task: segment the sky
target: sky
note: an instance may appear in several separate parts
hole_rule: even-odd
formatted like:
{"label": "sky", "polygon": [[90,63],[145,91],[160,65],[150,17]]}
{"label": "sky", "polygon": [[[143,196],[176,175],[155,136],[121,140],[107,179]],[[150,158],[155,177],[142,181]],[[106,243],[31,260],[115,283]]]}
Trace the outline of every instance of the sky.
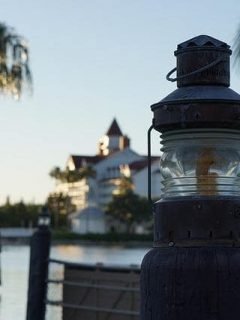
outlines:
{"label": "sky", "polygon": [[[30,51],[30,61],[34,82],[34,94],[30,96],[26,94],[17,102],[5,97],[0,97],[0,203],[5,201],[8,195],[12,201],[44,202],[49,192],[54,190],[54,182],[47,173],[55,166],[64,167],[69,154],[96,154],[98,139],[105,133],[114,117],[116,117],[123,132],[130,137],[132,149],[141,154],[147,154],[147,145],[146,132],[152,121],[150,105],[159,101],[176,88],[176,84],[167,82],[165,76],[176,64],[174,54],[177,44],[201,34],[207,34],[232,45],[237,30],[240,24],[240,0],[221,1],[217,0],[192,1],[188,0],[56,0],[0,0],[1,21],[12,27],[28,40]],[[240,92],[240,69],[231,68],[231,88]],[[159,154],[159,134],[153,133],[153,154]]]}

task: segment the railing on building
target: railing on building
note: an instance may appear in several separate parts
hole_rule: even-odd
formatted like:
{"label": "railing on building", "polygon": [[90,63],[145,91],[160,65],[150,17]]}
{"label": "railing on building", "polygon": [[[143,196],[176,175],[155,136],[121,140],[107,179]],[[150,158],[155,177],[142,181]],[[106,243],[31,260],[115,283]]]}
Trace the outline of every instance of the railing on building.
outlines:
{"label": "railing on building", "polygon": [[49,273],[47,301],[46,299],[47,309],[46,320],[55,319],[60,320],[75,320],[79,319],[96,320],[132,320],[139,319],[140,296],[139,289],[139,282],[140,270],[139,266],[109,266],[101,264],[89,265],[69,262],[52,259],[49,262]]}

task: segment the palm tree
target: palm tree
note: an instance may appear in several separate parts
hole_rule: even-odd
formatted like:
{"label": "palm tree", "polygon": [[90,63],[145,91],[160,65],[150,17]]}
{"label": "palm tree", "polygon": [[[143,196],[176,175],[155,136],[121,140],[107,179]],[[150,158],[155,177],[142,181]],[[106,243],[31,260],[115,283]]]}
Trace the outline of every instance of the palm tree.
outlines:
{"label": "palm tree", "polygon": [[234,38],[232,47],[233,49],[234,65],[238,65],[239,67],[240,63],[240,25],[239,25]]}
{"label": "palm tree", "polygon": [[77,182],[83,179],[91,178],[95,178],[96,174],[96,172],[92,166],[88,165],[84,166],[79,169],[71,170],[68,168],[64,169],[66,170],[62,170],[58,167],[54,167],[49,173],[50,177],[54,178],[59,181],[68,183],[72,183]]}
{"label": "palm tree", "polygon": [[[67,183],[68,185],[68,194],[63,196],[67,197],[68,202],[64,203],[68,205],[66,205],[66,211],[68,215],[70,213],[69,208],[74,208],[74,206],[71,201],[71,196],[69,196],[69,192],[72,187],[73,187],[75,183],[84,179],[87,180],[88,188],[88,198],[89,200],[91,194],[95,192],[94,187],[94,182],[93,184],[94,179],[96,176],[96,172],[94,168],[90,165],[85,165],[78,169],[71,170],[67,167],[65,170],[61,170],[59,167],[55,167],[50,171],[49,176],[63,183]],[[59,197],[59,194],[55,194],[55,197]]]}
{"label": "palm tree", "polygon": [[61,180],[61,169],[59,167],[55,167],[49,172],[49,176],[56,179],[57,180]]}
{"label": "palm tree", "polygon": [[0,92],[3,94],[9,94],[18,100],[22,93],[25,84],[30,90],[32,87],[32,80],[31,73],[29,67],[29,54],[28,47],[24,38],[20,35],[16,34],[14,30],[3,23],[0,23]]}
{"label": "palm tree", "polygon": [[122,176],[120,180],[120,181],[117,191],[116,189],[116,194],[126,195],[127,194],[133,193],[134,189],[134,185],[133,181],[131,177]]}

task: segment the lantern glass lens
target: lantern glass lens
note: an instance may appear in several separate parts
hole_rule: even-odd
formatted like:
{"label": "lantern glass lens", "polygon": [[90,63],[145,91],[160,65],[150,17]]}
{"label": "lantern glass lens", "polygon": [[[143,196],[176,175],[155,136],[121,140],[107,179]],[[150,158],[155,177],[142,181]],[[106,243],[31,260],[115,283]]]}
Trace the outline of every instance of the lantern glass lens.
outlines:
{"label": "lantern glass lens", "polygon": [[207,196],[220,195],[231,195],[240,196],[240,136],[239,131],[235,130],[219,129],[189,129],[187,130],[178,130],[165,133],[161,136],[162,140],[162,149],[163,153],[160,162],[160,170],[163,177],[163,197],[189,196],[194,195],[203,195]]}

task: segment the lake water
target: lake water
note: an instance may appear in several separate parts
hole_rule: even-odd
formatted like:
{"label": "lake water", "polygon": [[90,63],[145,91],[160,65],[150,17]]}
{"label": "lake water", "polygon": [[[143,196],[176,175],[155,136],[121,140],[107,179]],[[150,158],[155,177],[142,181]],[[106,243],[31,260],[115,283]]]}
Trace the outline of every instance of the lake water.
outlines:
{"label": "lake water", "polygon": [[[0,320],[12,320],[16,319],[21,320],[25,320],[26,316],[26,306],[27,296],[28,278],[29,256],[29,246],[12,245],[2,246],[1,260],[2,276],[2,286],[0,286]],[[140,264],[143,257],[150,248],[128,248],[117,246],[105,247],[107,246],[79,245],[58,245],[51,248],[51,258],[53,258],[75,262],[96,264],[98,262],[109,264],[125,265],[134,264]],[[52,307],[47,309],[47,320],[61,320],[60,312],[57,307]],[[50,270],[50,273],[54,273],[61,277],[61,269],[55,270]],[[50,295],[59,294],[59,292],[52,291]]]}

